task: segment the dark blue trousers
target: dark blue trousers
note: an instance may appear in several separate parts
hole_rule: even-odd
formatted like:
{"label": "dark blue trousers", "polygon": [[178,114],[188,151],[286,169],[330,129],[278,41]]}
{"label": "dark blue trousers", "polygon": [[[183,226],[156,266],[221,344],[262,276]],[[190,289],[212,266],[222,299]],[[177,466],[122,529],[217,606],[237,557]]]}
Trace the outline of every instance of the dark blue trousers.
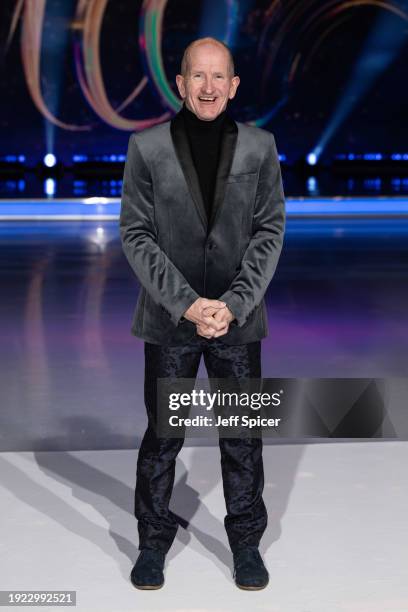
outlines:
{"label": "dark blue trousers", "polygon": [[[168,346],[145,343],[145,402],[149,424],[142,441],[138,455],[135,497],[135,515],[138,520],[139,548],[155,548],[167,553],[177,533],[178,523],[176,516],[168,509],[174,483],[176,458],[184,443],[184,438],[158,438],[155,432],[157,420],[157,378],[196,378],[202,353],[209,378],[231,378],[236,379],[261,378],[261,341],[241,345],[229,346],[222,342],[222,338],[207,339],[197,335],[189,343],[179,346]],[[257,547],[267,525],[267,512],[262,496],[264,485],[264,478],[262,454],[262,438],[219,438],[224,495],[227,513],[223,520],[232,552],[249,545]]]}

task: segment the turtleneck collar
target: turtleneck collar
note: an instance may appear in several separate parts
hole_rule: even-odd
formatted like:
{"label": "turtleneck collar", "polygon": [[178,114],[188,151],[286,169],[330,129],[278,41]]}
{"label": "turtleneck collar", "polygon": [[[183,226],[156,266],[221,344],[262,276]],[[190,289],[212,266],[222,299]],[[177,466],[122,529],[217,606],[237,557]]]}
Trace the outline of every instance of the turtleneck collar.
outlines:
{"label": "turtleneck collar", "polygon": [[188,109],[188,108],[184,102],[180,111],[185,119],[189,122],[190,125],[198,129],[211,130],[215,130],[219,129],[222,125],[224,121],[226,114],[226,109],[219,114],[215,119],[207,121],[199,118],[195,113]]}

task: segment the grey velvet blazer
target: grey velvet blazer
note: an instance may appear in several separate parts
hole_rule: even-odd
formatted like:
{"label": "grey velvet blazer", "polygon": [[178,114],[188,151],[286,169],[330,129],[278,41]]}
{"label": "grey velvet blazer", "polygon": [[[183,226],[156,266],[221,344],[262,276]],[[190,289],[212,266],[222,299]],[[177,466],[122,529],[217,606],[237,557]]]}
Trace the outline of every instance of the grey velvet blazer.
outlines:
{"label": "grey velvet blazer", "polygon": [[285,223],[285,207],[280,167],[274,137],[270,132],[235,121],[227,115],[222,137],[211,220],[207,220],[197,174],[192,161],[183,116],[179,113],[171,120],[130,136],[123,180],[120,220],[120,233],[124,252],[141,285],[133,320],[132,333],[150,343],[172,345],[184,344],[196,334],[196,325],[182,317],[186,310],[199,296],[224,300],[235,317],[227,334],[220,337],[226,344],[233,345],[257,341],[269,334],[264,295],[275,271],[282,247]]}

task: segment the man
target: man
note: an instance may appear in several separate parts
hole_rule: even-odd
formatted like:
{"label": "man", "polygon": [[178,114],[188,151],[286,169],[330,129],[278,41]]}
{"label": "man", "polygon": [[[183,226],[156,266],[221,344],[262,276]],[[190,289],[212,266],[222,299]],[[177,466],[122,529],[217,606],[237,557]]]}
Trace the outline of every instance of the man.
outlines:
{"label": "man", "polygon": [[[135,513],[138,523],[140,553],[131,574],[131,581],[137,588],[152,589],[162,587],[164,560],[178,529],[177,517],[169,509],[175,471],[175,460],[185,440],[157,437],[157,378],[177,377],[195,379],[202,353],[209,378],[261,378],[261,341],[268,333],[264,294],[274,273],[282,247],[285,220],[283,191],[279,163],[273,135],[267,131],[236,122],[225,112],[228,100],[234,98],[240,79],[234,73],[233,59],[227,46],[213,38],[197,39],[186,48],[176,83],[184,105],[172,120],[131,136],[124,175],[120,224],[123,249],[141,285],[132,328],[133,334],[145,340],[145,396],[148,424],[138,455],[135,500]],[[241,588],[252,590],[264,588],[268,581],[268,574],[258,550],[259,542],[267,524],[267,513],[262,497],[264,482],[261,437],[248,440],[219,437],[224,494],[227,512],[224,522],[233,557],[235,583]]]}

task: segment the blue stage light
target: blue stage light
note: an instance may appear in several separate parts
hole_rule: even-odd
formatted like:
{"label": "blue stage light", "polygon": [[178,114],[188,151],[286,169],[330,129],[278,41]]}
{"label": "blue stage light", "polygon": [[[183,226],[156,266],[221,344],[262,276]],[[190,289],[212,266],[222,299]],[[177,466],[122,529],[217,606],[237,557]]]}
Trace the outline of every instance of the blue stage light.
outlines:
{"label": "blue stage light", "polygon": [[[337,98],[337,103],[330,120],[319,140],[317,145],[322,152],[327,146],[341,126],[351,114],[354,109],[364,98],[379,78],[386,72],[388,67],[396,58],[406,42],[406,25],[405,16],[396,23],[395,19],[398,9],[394,12],[392,9],[388,11],[378,11],[371,30],[365,38],[359,57],[352,67],[348,83],[342,89],[341,94]],[[363,156],[363,159],[381,159],[376,157],[371,158]],[[386,3],[382,3],[384,9]]]}
{"label": "blue stage light", "polygon": [[367,153],[363,155],[363,159],[368,160],[380,160],[382,159],[382,155],[379,153]]}
{"label": "blue stage light", "polygon": [[11,163],[24,162],[25,160],[25,156],[21,155],[18,155],[20,156],[9,154],[11,155],[4,155],[6,156],[0,158],[0,161],[5,161],[3,162]]}
{"label": "blue stage light", "polygon": [[317,155],[313,152],[312,152],[308,154],[306,159],[308,164],[311,165],[316,165],[317,161]]}
{"label": "blue stage light", "polygon": [[44,160],[44,165],[50,168],[55,166],[57,162],[55,155],[51,153],[47,153],[44,157],[43,162]]}
{"label": "blue stage light", "polygon": [[51,178],[47,178],[44,183],[44,190],[47,196],[51,196],[55,195],[56,187],[56,183],[55,179]]}
{"label": "blue stage light", "polygon": [[366,179],[363,182],[364,187],[368,190],[377,190],[381,189],[382,180],[379,177]]}
{"label": "blue stage light", "polygon": [[307,180],[307,189],[309,194],[314,195],[318,195],[318,184],[316,179],[314,176],[310,176]]}
{"label": "blue stage light", "polygon": [[310,189],[314,189],[316,186],[316,178],[312,176],[308,178],[308,186]]}

